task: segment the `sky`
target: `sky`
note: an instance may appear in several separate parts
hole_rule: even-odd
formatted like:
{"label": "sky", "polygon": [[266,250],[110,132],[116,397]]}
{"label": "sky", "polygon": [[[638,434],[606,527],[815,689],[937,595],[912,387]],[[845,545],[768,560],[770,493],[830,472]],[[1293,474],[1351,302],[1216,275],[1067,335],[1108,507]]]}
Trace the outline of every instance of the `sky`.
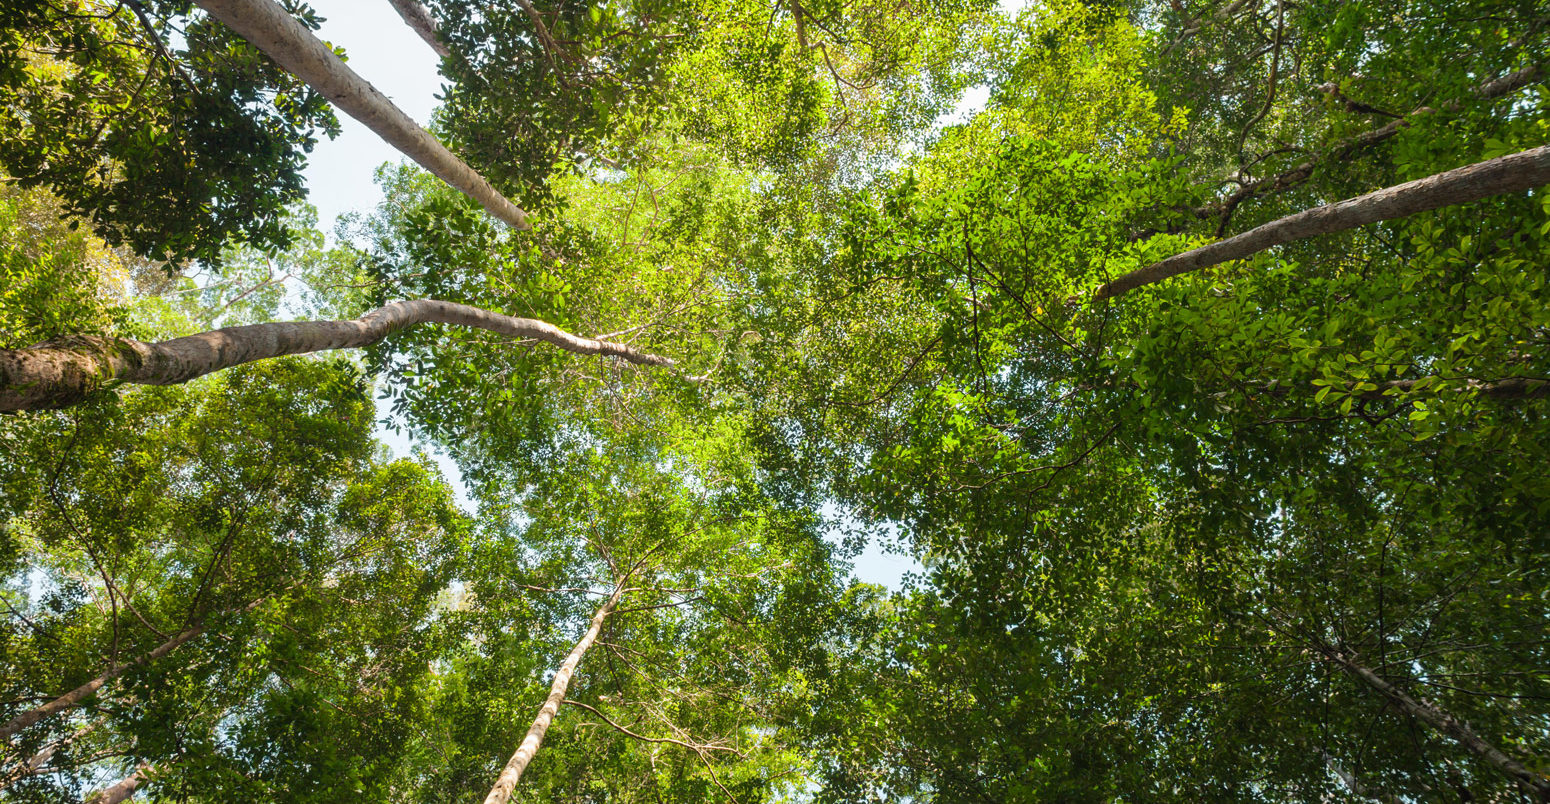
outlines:
{"label": "sky", "polygon": [[[430,121],[442,84],[437,57],[383,0],[310,0],[310,4],[325,20],[317,35],[331,44],[345,48],[350,67],[386,95],[409,116],[424,125]],[[340,113],[341,133],[335,140],[322,139],[310,156],[306,174],[310,203],[317,207],[321,230],[332,233],[337,216],[354,211],[365,213],[375,208],[383,195],[373,179],[376,168],[386,162],[399,163],[402,155],[347,115]],[[899,590],[905,572],[923,572],[922,567],[913,557],[887,551],[875,540],[855,560],[854,572],[859,580]],[[439,454],[436,458],[465,508],[471,508],[466,487],[453,461]],[[377,435],[398,455],[407,455],[415,445],[404,436],[380,427]],[[954,115],[960,115],[983,103],[983,93],[972,91]]]}

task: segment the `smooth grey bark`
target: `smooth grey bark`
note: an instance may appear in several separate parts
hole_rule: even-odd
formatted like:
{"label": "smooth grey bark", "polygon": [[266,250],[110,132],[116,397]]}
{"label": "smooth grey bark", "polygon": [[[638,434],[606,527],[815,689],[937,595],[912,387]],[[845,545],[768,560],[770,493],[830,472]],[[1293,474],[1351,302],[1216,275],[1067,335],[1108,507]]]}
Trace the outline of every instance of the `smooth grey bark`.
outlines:
{"label": "smooth grey bark", "polygon": [[1491,765],[1529,790],[1541,801],[1550,801],[1550,777],[1533,771],[1478,736],[1469,725],[1429,702],[1412,697],[1361,663],[1356,658],[1326,645],[1319,645],[1321,652],[1343,669],[1372,688],[1401,710],[1432,727],[1460,744]]}
{"label": "smooth grey bark", "polygon": [[1367,224],[1479,200],[1501,194],[1524,191],[1550,183],[1550,144],[1474,164],[1287,216],[1226,239],[1166,259],[1124,275],[1098,288],[1091,300],[1096,301],[1117,297],[1131,290],[1176,276],[1249,256],[1295,240],[1352,229]]}
{"label": "smooth grey bark", "polygon": [[21,779],[36,775],[42,767],[48,763],[59,750],[68,746],[88,735],[104,722],[104,718],[100,718],[71,734],[49,743],[39,749],[36,753],[13,766],[0,775],[0,790],[3,790]]}
{"label": "smooth grey bark", "polygon": [[145,343],[131,339],[73,336],[17,350],[0,350],[0,411],[59,408],[79,402],[89,392],[109,381],[154,385],[176,384],[235,365],[274,357],[373,345],[393,333],[422,323],[439,323],[475,328],[513,337],[537,339],[578,354],[612,356],[640,365],[671,366],[673,361],[612,342],[575,336],[545,322],[493,313],[465,305],[431,299],[390,303],[353,320],[284,322],[226,328],[155,343]]}
{"label": "smooth grey bark", "polygon": [[506,804],[525,769],[541,745],[548,728],[565,699],[569,683],[577,665],[596,639],[606,618],[617,605],[626,590],[622,581],[613,594],[596,612],[584,634],[556,671],[548,697],[518,748],[506,765],[485,800],[483,804]]}
{"label": "smooth grey bark", "polygon": [[195,0],[213,18],[233,29],[279,64],[325,96],[333,104],[368,127],[381,138],[456,189],[471,197],[497,218],[518,229],[530,229],[527,214],[502,195],[482,177],[393,104],[388,98],[348,67],[334,52],[273,0]]}
{"label": "smooth grey bark", "polygon": [[174,636],[149,652],[129,662],[116,665],[98,676],[59,697],[21,713],[0,727],[0,740],[8,740],[24,729],[51,715],[73,708],[128,669],[161,658],[204,632],[204,625],[198,625]]}
{"label": "smooth grey bark", "polygon": [[141,763],[132,774],[112,786],[101,791],[86,799],[85,804],[119,804],[133,797],[144,780],[144,776],[149,767],[149,763]]}
{"label": "smooth grey bark", "polygon": [[408,26],[440,56],[444,58],[450,55],[450,51],[437,35],[437,25],[428,8],[416,0],[388,0]]}

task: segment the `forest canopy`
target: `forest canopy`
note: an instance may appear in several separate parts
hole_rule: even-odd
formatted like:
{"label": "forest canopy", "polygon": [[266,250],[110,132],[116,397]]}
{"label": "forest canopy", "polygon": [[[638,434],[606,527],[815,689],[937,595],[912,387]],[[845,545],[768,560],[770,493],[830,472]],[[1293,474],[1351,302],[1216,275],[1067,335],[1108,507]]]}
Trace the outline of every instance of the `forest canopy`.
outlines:
{"label": "forest canopy", "polygon": [[[1032,0],[1025,5],[897,0],[424,0],[357,4],[412,29],[437,56],[444,88],[434,120],[413,121],[320,36],[321,15],[298,0],[0,0],[0,802],[851,802],[1550,801],[1550,10],[1537,0]],[[337,136],[343,113],[404,154],[378,171],[382,203],[323,233],[302,175],[317,138]],[[917,569],[893,586],[859,581],[855,561],[869,545],[909,557]],[[394,458],[389,429],[420,446]]]}

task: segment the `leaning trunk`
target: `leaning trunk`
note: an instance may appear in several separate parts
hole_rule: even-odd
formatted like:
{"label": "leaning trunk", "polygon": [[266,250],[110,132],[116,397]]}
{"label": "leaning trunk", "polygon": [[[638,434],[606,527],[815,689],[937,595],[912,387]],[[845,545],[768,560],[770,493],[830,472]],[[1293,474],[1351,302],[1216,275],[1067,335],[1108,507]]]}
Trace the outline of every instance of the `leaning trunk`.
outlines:
{"label": "leaning trunk", "polygon": [[397,107],[389,99],[349,68],[334,52],[273,0],[197,0],[197,5],[263,51],[278,64],[321,93],[338,108],[358,120],[384,140],[453,187],[475,200],[494,216],[518,229],[530,229],[526,214]]}
{"label": "leaning trunk", "polygon": [[132,774],[114,785],[99,792],[86,800],[84,804],[119,804],[133,797],[144,780],[144,776],[150,767],[148,763],[141,763]]}
{"label": "leaning trunk", "polygon": [[100,675],[57,698],[26,711],[0,726],[0,740],[8,740],[20,731],[49,716],[75,707],[110,681],[130,668],[156,660],[170,653],[178,647],[203,633],[204,627],[199,625],[177,634],[148,653],[130,662],[114,666]]}
{"label": "leaning trunk", "polygon": [[440,56],[444,58],[450,55],[450,51],[437,35],[437,25],[429,9],[416,0],[389,0],[406,24]]}
{"label": "leaning trunk", "polygon": [[1304,238],[1348,230],[1371,223],[1398,218],[1445,207],[1473,202],[1497,195],[1523,191],[1550,183],[1550,144],[1435,175],[1284,217],[1233,237],[1174,256],[1122,276],[1098,288],[1092,299],[1097,301],[1118,296],[1136,288],[1233,260],[1242,259],[1273,247]]}
{"label": "leaning trunk", "polygon": [[484,804],[505,804],[509,799],[524,770],[538,750],[553,719],[565,699],[568,685],[577,665],[596,639],[606,618],[622,597],[625,588],[622,582],[610,598],[596,611],[587,631],[559,667],[552,682],[550,693],[520,745],[501,773],[496,783],[485,799]]}
{"label": "leaning trunk", "polygon": [[1531,770],[1481,738],[1465,722],[1454,717],[1430,702],[1414,698],[1360,663],[1356,659],[1328,646],[1319,646],[1323,654],[1353,676],[1377,691],[1398,708],[1462,745],[1483,760],[1531,791],[1540,801],[1550,801],[1550,777]]}
{"label": "leaning trunk", "polygon": [[274,323],[227,328],[156,343],[145,343],[125,338],[70,337],[19,350],[0,350],[0,411],[59,408],[75,404],[91,391],[109,381],[154,385],[178,384],[228,367],[273,357],[369,346],[393,333],[421,323],[442,323],[486,330],[513,337],[540,340],[579,354],[612,356],[642,365],[667,366],[673,362],[617,343],[577,337],[545,322],[492,313],[465,305],[429,300],[394,302],[354,320]]}

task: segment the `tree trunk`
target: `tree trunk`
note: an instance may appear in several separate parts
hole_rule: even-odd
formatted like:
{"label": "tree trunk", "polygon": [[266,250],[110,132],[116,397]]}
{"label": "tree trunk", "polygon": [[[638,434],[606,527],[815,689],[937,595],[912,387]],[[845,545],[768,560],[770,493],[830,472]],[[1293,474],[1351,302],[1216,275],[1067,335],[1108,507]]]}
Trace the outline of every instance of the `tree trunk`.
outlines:
{"label": "tree trunk", "polygon": [[131,775],[110,787],[100,791],[87,799],[84,804],[119,804],[132,798],[143,781],[145,774],[149,768],[149,763],[141,763]]}
{"label": "tree trunk", "polygon": [[491,214],[518,229],[530,229],[526,214],[492,187],[485,179],[446,148],[349,67],[305,27],[272,0],[197,0],[197,5],[263,51],[276,62],[325,96],[328,100],[435,175],[481,204]]}
{"label": "tree trunk", "polygon": [[522,774],[541,744],[549,726],[563,701],[571,678],[577,665],[599,634],[604,621],[623,595],[625,587],[622,581],[611,597],[598,609],[585,633],[556,671],[549,695],[520,745],[503,770],[483,804],[506,804]]}
{"label": "tree trunk", "polygon": [[1550,802],[1550,777],[1530,770],[1475,734],[1468,724],[1456,718],[1429,702],[1412,697],[1351,657],[1327,645],[1318,645],[1321,652],[1349,673],[1377,691],[1402,711],[1426,723],[1465,747],[1482,759],[1529,790],[1540,800]]}
{"label": "tree trunk", "polygon": [[437,25],[429,10],[417,0],[388,0],[408,26],[426,42],[440,57],[444,58],[450,55],[450,51],[437,35]]}
{"label": "tree trunk", "polygon": [[1550,144],[1438,174],[1364,195],[1290,215],[1230,238],[1174,256],[1122,276],[1098,288],[1093,297],[1093,302],[1116,297],[1136,288],[1232,260],[1241,259],[1279,245],[1301,239],[1355,228],[1366,224],[1475,201],[1497,195],[1523,191],[1550,183]]}
{"label": "tree trunk", "polygon": [[201,624],[177,634],[148,653],[130,662],[114,666],[100,675],[57,698],[26,711],[0,726],[0,740],[8,740],[19,732],[46,717],[75,707],[110,681],[130,668],[161,658],[186,642],[200,635],[205,630]]}
{"label": "tree trunk", "polygon": [[88,735],[104,722],[104,718],[100,718],[72,734],[49,743],[32,755],[0,775],[0,790],[4,790],[13,783],[36,774],[61,749]]}
{"label": "tree trunk", "polygon": [[270,323],[227,328],[150,344],[129,339],[73,336],[18,350],[0,350],[0,411],[60,408],[77,403],[89,392],[110,380],[138,384],[161,385],[176,384],[235,365],[280,356],[369,346],[398,331],[423,323],[441,323],[476,328],[514,337],[541,340],[578,354],[614,356],[641,365],[670,366],[673,361],[612,342],[578,337],[542,321],[507,316],[464,305],[431,300],[393,302],[354,320]]}

